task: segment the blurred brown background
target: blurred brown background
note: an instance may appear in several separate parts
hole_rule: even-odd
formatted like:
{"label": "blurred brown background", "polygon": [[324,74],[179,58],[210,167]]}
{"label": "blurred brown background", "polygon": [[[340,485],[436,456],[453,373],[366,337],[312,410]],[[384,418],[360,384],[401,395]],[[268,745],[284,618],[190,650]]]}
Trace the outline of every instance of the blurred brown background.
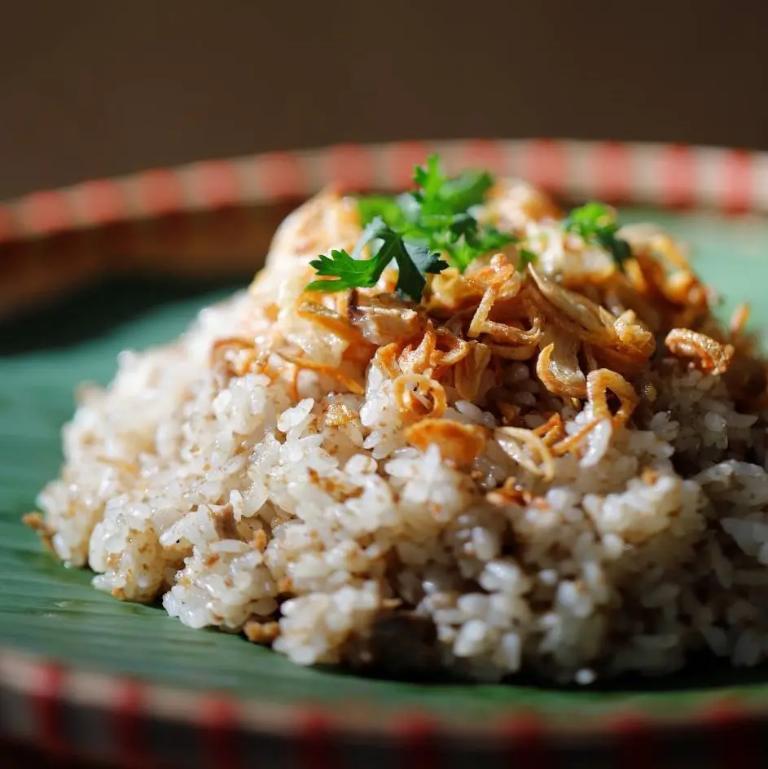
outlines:
{"label": "blurred brown background", "polygon": [[166,0],[5,3],[0,51],[0,198],[89,178],[210,157],[352,140],[473,136],[554,136],[682,141],[768,148],[767,72],[768,3],[747,0],[684,2],[499,1],[495,2],[271,2]]}

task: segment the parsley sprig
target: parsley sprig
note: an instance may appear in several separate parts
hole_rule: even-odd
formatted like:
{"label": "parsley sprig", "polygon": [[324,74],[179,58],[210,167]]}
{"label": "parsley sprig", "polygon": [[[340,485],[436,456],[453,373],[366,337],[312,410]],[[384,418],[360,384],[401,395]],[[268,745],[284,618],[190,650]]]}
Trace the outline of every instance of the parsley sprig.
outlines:
{"label": "parsley sprig", "polygon": [[619,228],[614,210],[602,203],[593,201],[572,210],[564,222],[565,230],[580,235],[584,241],[595,243],[609,252],[613,258],[619,269],[623,270],[624,263],[631,255],[631,249],[629,243],[616,235]]}
{"label": "parsley sprig", "polygon": [[[425,275],[438,273],[450,265],[440,255],[462,271],[477,257],[512,242],[513,237],[490,227],[482,226],[470,212],[473,207],[482,203],[493,182],[492,176],[483,172],[466,172],[451,179],[444,174],[438,156],[431,155],[424,166],[417,166],[414,172],[415,190],[398,196],[367,196],[359,199],[358,206],[365,228],[352,254],[344,250],[333,250],[330,256],[321,255],[311,263],[320,277],[329,279],[314,281],[307,286],[307,290],[328,292],[375,285],[385,268],[394,260],[399,270],[396,291],[419,302],[426,282]],[[370,244],[373,255],[368,259],[360,258],[364,248]]]}
{"label": "parsley sprig", "polygon": [[[307,285],[307,290],[314,291],[334,292],[359,287],[371,287],[376,284],[385,268],[394,260],[399,269],[396,291],[416,301],[420,300],[426,281],[424,275],[438,273],[447,267],[447,263],[441,260],[439,254],[422,245],[406,241],[378,217],[368,224],[351,255],[346,250],[332,250],[331,257],[321,255],[310,263],[315,268],[317,275],[330,278],[330,280],[316,280]],[[364,247],[372,241],[378,243],[374,256],[369,259],[357,258]]]}
{"label": "parsley sprig", "polygon": [[413,179],[418,189],[395,197],[379,196],[362,197],[358,204],[364,224],[378,215],[406,240],[420,243],[443,254],[462,272],[476,258],[513,241],[512,236],[488,226],[482,226],[469,210],[483,202],[494,181],[487,172],[467,171],[454,178],[445,176],[438,155],[431,155],[424,166],[416,166]]}

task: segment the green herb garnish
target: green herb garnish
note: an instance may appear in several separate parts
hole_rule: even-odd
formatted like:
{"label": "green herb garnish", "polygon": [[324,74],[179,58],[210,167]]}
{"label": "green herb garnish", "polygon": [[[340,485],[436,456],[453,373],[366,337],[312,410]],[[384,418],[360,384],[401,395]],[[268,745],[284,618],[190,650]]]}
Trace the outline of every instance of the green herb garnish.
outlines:
{"label": "green herb garnish", "polygon": [[362,196],[356,201],[363,225],[367,225],[378,217],[391,227],[397,230],[404,228],[407,223],[402,209],[396,197],[381,195]]}
{"label": "green herb garnish", "polygon": [[[444,254],[462,273],[475,258],[512,242],[512,236],[479,224],[469,209],[482,203],[494,180],[486,172],[466,172],[450,179],[443,173],[438,156],[431,155],[424,166],[417,166],[414,171],[415,190],[395,197],[380,195],[360,197],[358,207],[365,229],[352,254],[338,249],[311,262],[319,276],[330,279],[314,281],[307,286],[308,291],[335,291],[374,286],[389,263],[394,259],[399,269],[397,292],[419,302],[425,285],[425,275],[438,273],[450,265],[439,257]],[[360,258],[363,250],[370,243],[373,255],[369,260]]]}
{"label": "green herb garnish", "polygon": [[486,172],[468,171],[452,178],[445,176],[438,155],[431,155],[424,166],[417,166],[413,173],[417,190],[394,197],[376,196],[359,198],[358,206],[364,223],[379,215],[385,222],[408,241],[420,243],[447,256],[451,263],[462,272],[476,258],[513,241],[512,236],[498,231],[494,228],[480,225],[468,210],[482,203],[493,184],[493,178]]}
{"label": "green herb garnish", "polygon": [[612,256],[619,269],[623,269],[624,262],[631,256],[631,249],[629,243],[616,235],[619,228],[614,210],[602,203],[593,201],[572,210],[563,225],[566,231],[576,233],[586,241],[596,243],[608,251]]}
{"label": "green herb garnish", "polygon": [[522,273],[526,272],[527,265],[535,263],[537,260],[537,255],[533,252],[525,248],[519,248],[518,251],[519,256],[518,263],[518,271]]}
{"label": "green herb garnish", "polygon": [[[446,268],[448,264],[441,260],[439,254],[419,244],[406,241],[378,216],[365,229],[351,256],[346,250],[333,250],[330,257],[321,255],[310,263],[316,270],[317,275],[332,278],[328,280],[316,280],[307,285],[307,290],[331,292],[360,287],[371,287],[376,284],[387,265],[394,260],[398,264],[399,271],[396,289],[399,294],[407,296],[414,301],[420,301],[425,284],[425,274],[435,274]],[[365,246],[372,241],[378,244],[373,257],[369,259],[356,258]]]}
{"label": "green herb garnish", "polygon": [[486,172],[467,171],[454,178],[447,178],[441,168],[439,156],[430,155],[425,166],[417,166],[414,170],[414,181],[418,188],[411,196],[419,203],[421,216],[435,215],[440,216],[463,213],[473,206],[481,204],[493,183],[493,178]]}

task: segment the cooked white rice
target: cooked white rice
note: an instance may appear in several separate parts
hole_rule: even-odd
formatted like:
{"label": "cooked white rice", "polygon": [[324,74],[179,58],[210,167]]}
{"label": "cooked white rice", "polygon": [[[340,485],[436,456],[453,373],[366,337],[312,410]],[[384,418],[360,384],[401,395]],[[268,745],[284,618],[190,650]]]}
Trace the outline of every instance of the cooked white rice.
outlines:
{"label": "cooked white rice", "polygon": [[[582,450],[553,458],[553,477],[543,485],[528,469],[528,448],[517,446],[519,463],[504,448],[497,417],[448,388],[447,420],[483,426],[490,437],[469,470],[442,459],[440,444],[418,450],[407,443],[391,380],[374,361],[366,370],[364,395],[348,393],[328,371],[301,369],[296,381],[247,368],[226,376],[211,358],[215,341],[235,337],[268,349],[276,333],[291,340],[309,356],[338,367],[344,346],[295,314],[295,300],[306,282],[305,255],[354,241],[356,234],[340,204],[326,201],[295,213],[277,236],[266,272],[250,291],[202,312],[190,331],[169,346],[120,355],[118,373],[109,388],[83,388],[75,418],[64,428],[65,466],[39,497],[55,553],[68,564],[93,568],[95,587],[132,602],[161,599],[166,612],[191,626],[241,631],[301,664],[334,663],[390,666],[395,657],[406,667],[440,668],[491,681],[525,669],[555,680],[583,683],[625,671],[660,674],[680,667],[693,652],[707,651],[743,666],[763,660],[768,648],[768,481],[765,465],[766,424],[762,416],[738,411],[722,378],[670,360],[647,377],[653,385],[628,428],[604,420],[590,433]],[[510,364],[504,376],[523,407],[543,390],[529,361]],[[500,504],[490,493],[511,474],[538,490],[533,496]],[[591,421],[590,404],[562,399],[562,413],[569,435]],[[540,253],[543,267],[559,258],[555,239],[546,239]],[[280,373],[287,365],[274,354],[269,365]],[[387,656],[380,634],[397,647]],[[546,226],[531,220],[533,235]]]}

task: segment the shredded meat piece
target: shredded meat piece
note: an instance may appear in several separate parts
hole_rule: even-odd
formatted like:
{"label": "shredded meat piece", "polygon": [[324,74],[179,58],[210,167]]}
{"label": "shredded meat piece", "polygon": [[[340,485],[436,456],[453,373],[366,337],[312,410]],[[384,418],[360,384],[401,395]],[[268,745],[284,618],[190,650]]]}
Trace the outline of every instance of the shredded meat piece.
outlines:
{"label": "shredded meat piece", "polygon": [[655,341],[652,333],[640,322],[632,311],[625,312],[618,318],[607,310],[584,295],[559,285],[551,279],[539,273],[532,265],[528,265],[529,272],[534,279],[537,289],[530,292],[532,300],[550,322],[567,334],[592,345],[596,352],[610,357],[622,367],[644,366],[655,350]]}
{"label": "shredded meat piece", "polygon": [[586,296],[565,288],[538,271],[530,263],[527,270],[533,278],[538,291],[532,291],[531,295],[535,303],[554,324],[584,340],[598,344],[611,344],[616,340],[612,330],[613,316]]}
{"label": "shredded meat piece", "polygon": [[499,179],[490,193],[487,208],[486,218],[500,226],[515,229],[525,226],[526,222],[559,218],[561,213],[557,205],[547,194],[528,183],[521,180]]}
{"label": "shredded meat piece", "polygon": [[238,534],[233,509],[231,505],[228,504],[214,510],[214,524],[218,534],[221,538],[228,539],[238,539]]}
{"label": "shredded meat piece", "polygon": [[431,281],[426,299],[426,307],[430,315],[442,317],[451,316],[463,309],[477,304],[484,292],[484,288],[470,281],[455,268],[449,268],[436,275]]}

